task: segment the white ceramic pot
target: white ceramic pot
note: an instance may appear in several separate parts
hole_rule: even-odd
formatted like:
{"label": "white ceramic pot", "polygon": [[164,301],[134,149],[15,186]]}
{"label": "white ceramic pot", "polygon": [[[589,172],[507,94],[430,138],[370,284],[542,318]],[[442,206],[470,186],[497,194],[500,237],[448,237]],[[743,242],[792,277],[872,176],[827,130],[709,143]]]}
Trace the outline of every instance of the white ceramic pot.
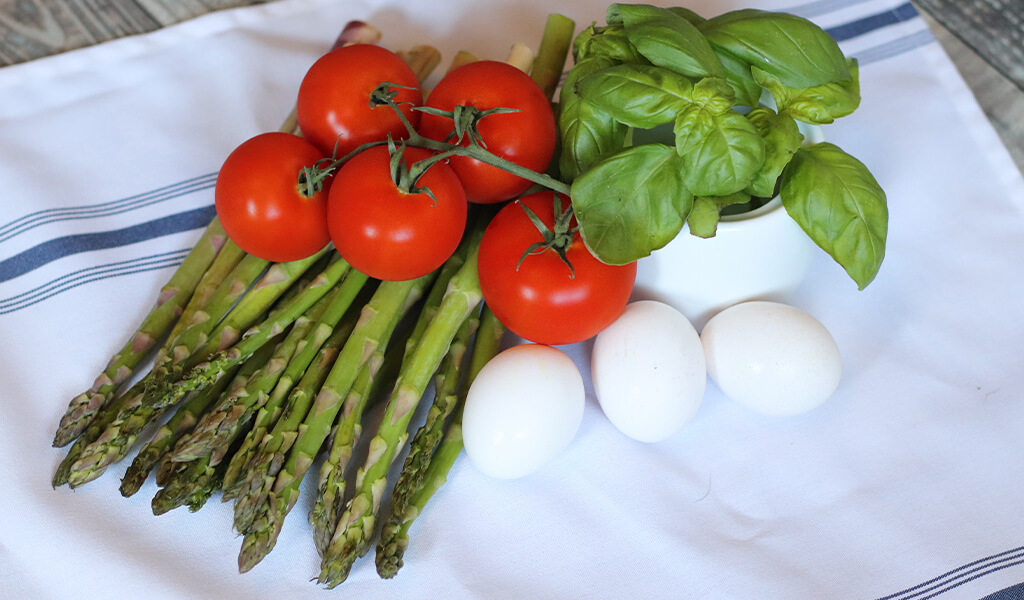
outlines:
{"label": "white ceramic pot", "polygon": [[[678,236],[666,246],[638,262],[638,271],[633,300],[648,299],[662,301],[674,307],[686,315],[699,332],[709,319],[723,309],[740,302],[751,300],[766,300],[783,302],[801,285],[819,249],[788,214],[778,196],[763,206],[747,213],[721,217],[715,237],[704,239],[691,235],[685,226]],[[817,143],[823,139],[820,127],[805,127],[800,124],[807,143]]]}

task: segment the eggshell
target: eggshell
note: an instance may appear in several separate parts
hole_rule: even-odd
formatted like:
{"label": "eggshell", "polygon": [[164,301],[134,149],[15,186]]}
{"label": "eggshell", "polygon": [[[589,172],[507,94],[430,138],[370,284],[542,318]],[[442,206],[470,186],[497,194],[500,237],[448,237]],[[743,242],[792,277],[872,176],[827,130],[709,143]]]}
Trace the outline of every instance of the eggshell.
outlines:
{"label": "eggshell", "polygon": [[724,310],[712,318],[701,333],[709,376],[725,395],[746,407],[763,414],[782,416],[801,414],[824,403],[837,390],[842,370],[839,349],[833,337],[821,322],[798,308],[774,302],[755,301],[738,304]]}
{"label": "eggshell", "polygon": [[707,378],[704,353],[696,330],[682,313],[667,304],[649,300],[630,303],[619,318],[597,336],[591,356],[592,377],[596,396],[604,412],[613,425],[629,437],[645,442],[659,442],[677,434],[696,414],[703,398]]}
{"label": "eggshell", "polygon": [[545,345],[525,344],[510,348],[498,354],[481,369],[470,388],[466,401],[463,418],[463,433],[465,449],[471,463],[481,471],[493,477],[507,479],[525,476],[544,466],[565,449],[574,437],[582,421],[585,401],[585,391],[582,377],[574,362],[560,350]]}

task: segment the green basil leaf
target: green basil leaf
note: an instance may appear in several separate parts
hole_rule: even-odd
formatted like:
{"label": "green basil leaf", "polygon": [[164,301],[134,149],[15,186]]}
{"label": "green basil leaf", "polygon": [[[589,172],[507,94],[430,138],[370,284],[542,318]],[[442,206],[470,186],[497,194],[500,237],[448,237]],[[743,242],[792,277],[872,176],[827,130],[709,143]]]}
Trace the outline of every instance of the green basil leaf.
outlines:
{"label": "green basil leaf", "polygon": [[598,58],[585,60],[573,66],[560,93],[558,120],[560,140],[559,168],[563,180],[570,182],[581,173],[602,158],[623,149],[629,128],[598,107],[583,99],[576,91],[576,84],[579,78],[612,65],[611,60]]}
{"label": "green basil leaf", "polygon": [[644,65],[627,65],[623,64],[605,68],[581,78],[575,87],[583,98],[604,110],[620,122],[635,128],[651,128],[663,123],[671,122],[679,110],[691,102],[692,83],[681,75],[660,67]]}
{"label": "green basil leaf", "polygon": [[757,107],[762,93],[762,88],[753,79],[749,65],[716,47],[716,52],[726,71],[725,78],[734,91],[736,104],[751,107]]}
{"label": "green basil leaf", "polygon": [[592,24],[584,29],[574,37],[572,48],[572,53],[574,64],[581,62],[585,57],[591,39],[596,33],[596,24]]}
{"label": "green basil leaf", "polygon": [[695,196],[693,206],[687,218],[687,226],[691,234],[703,238],[710,238],[715,236],[721,212],[724,207],[733,205],[746,203],[750,201],[750,195],[744,192],[740,192],[726,196]]}
{"label": "green basil leaf", "polygon": [[851,79],[847,81],[830,83],[809,88],[797,89],[787,87],[776,77],[756,67],[752,67],[752,76],[757,83],[771,92],[779,111],[801,121],[819,125],[832,123],[836,119],[850,114],[856,110],[860,102],[859,71],[856,59],[848,59]]}
{"label": "green basil leaf", "polygon": [[577,36],[574,46],[574,57],[577,63],[588,58],[607,58],[616,62],[648,64],[647,60],[631,43],[622,26],[613,26],[598,28],[592,26]]}
{"label": "green basil leaf", "polygon": [[696,26],[707,20],[695,12],[689,9],[682,7],[669,7],[667,10],[683,18],[693,25]]}
{"label": "green basil leaf", "polygon": [[719,207],[711,197],[699,196],[694,198],[693,206],[687,218],[687,224],[690,234],[703,238],[711,238],[716,234],[719,217]]}
{"label": "green basil leaf", "polygon": [[865,165],[833,144],[821,143],[799,149],[783,173],[780,193],[783,204],[789,214],[814,241],[845,269],[860,289],[864,289],[875,277],[883,261],[887,234],[888,214],[885,193]]}
{"label": "green basil leaf", "polygon": [[725,70],[706,38],[690,21],[669,10],[645,4],[617,4],[617,12],[624,24],[626,35],[639,52],[652,63],[689,77],[698,78],[708,76],[725,77]]}
{"label": "green basil leaf", "polygon": [[648,144],[628,148],[602,160],[575,180],[571,188],[572,203],[582,237],[589,250],[600,260],[609,264],[627,264],[644,257],[667,244],[679,233],[692,206],[693,197],[682,179],[681,160],[673,148],[660,144]]}
{"label": "green basil leaf", "polygon": [[753,196],[770,198],[775,194],[775,186],[781,174],[803,142],[804,137],[793,118],[787,115],[778,114],[768,108],[760,107],[751,111],[747,116],[760,133],[765,143],[765,161],[745,190]]}
{"label": "green basil leaf", "polygon": [[713,114],[723,114],[733,106],[735,96],[733,91],[725,79],[714,77],[707,77],[695,83],[691,94],[692,103],[700,105]]}
{"label": "green basil leaf", "polygon": [[722,196],[745,190],[765,160],[765,144],[760,134],[746,117],[733,111],[716,115],[699,105],[691,104],[678,114],[674,129],[676,137],[676,149],[683,161],[685,183],[694,194],[702,196]]}
{"label": "green basil leaf", "polygon": [[726,52],[747,64],[761,69],[776,77],[786,85],[793,88],[807,88],[840,81],[848,81],[851,77],[845,58],[834,39],[812,21],[791,14],[750,9],[729,12],[708,20],[699,29],[717,51]]}

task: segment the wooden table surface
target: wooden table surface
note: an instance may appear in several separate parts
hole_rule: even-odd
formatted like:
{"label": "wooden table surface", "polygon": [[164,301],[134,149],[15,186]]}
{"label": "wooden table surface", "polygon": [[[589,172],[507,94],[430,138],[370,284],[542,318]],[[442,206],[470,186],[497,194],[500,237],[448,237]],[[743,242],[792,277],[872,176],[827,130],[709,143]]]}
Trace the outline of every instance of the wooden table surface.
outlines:
{"label": "wooden table surface", "polygon": [[[1020,168],[1024,172],[1024,0],[914,0],[915,4],[959,69]],[[261,3],[266,0],[36,0],[0,0],[0,66],[18,63],[125,36],[150,31],[216,10]]]}

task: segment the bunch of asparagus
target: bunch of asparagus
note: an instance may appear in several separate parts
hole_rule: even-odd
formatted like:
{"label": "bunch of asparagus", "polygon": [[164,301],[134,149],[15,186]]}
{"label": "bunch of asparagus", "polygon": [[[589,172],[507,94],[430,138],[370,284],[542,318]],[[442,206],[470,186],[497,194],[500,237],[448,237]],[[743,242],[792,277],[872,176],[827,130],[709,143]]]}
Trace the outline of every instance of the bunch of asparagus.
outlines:
{"label": "bunch of asparagus", "polygon": [[[158,515],[182,506],[196,512],[216,493],[234,502],[234,529],[244,537],[237,565],[245,573],[272,551],[285,518],[297,501],[302,480],[319,459],[317,497],[309,516],[316,546],[323,559],[319,582],[331,588],[345,580],[354,561],[367,552],[378,529],[377,568],[382,577],[393,577],[401,566],[411,524],[446,477],[462,449],[461,410],[472,377],[498,351],[504,328],[482,302],[477,271],[477,246],[491,211],[474,212],[460,248],[437,272],[407,282],[374,281],[354,269],[329,246],[308,259],[275,264],[247,254],[232,242],[216,217],[159,294],[155,307],[88,390],[72,400],[56,431],[54,447],[72,445],[53,476],[53,486],[79,487],[99,477],[112,465],[126,458],[142,434],[156,430],[139,448],[120,484],[125,498],[140,491],[152,471],[158,487],[151,508]],[[532,73],[550,94],[562,70],[574,23],[553,14],[544,35]],[[405,446],[411,421],[432,381],[435,391],[432,406],[424,407],[425,421],[413,437],[400,475],[394,486],[387,521],[381,520],[388,470]],[[346,477],[369,408],[386,398],[383,417],[369,441],[366,460],[350,482]],[[436,49],[420,46],[402,54],[423,81],[440,61]],[[336,43],[375,43],[381,34],[367,23],[351,22]],[[296,132],[294,112],[281,129]],[[523,58],[521,45],[513,55]]]}

